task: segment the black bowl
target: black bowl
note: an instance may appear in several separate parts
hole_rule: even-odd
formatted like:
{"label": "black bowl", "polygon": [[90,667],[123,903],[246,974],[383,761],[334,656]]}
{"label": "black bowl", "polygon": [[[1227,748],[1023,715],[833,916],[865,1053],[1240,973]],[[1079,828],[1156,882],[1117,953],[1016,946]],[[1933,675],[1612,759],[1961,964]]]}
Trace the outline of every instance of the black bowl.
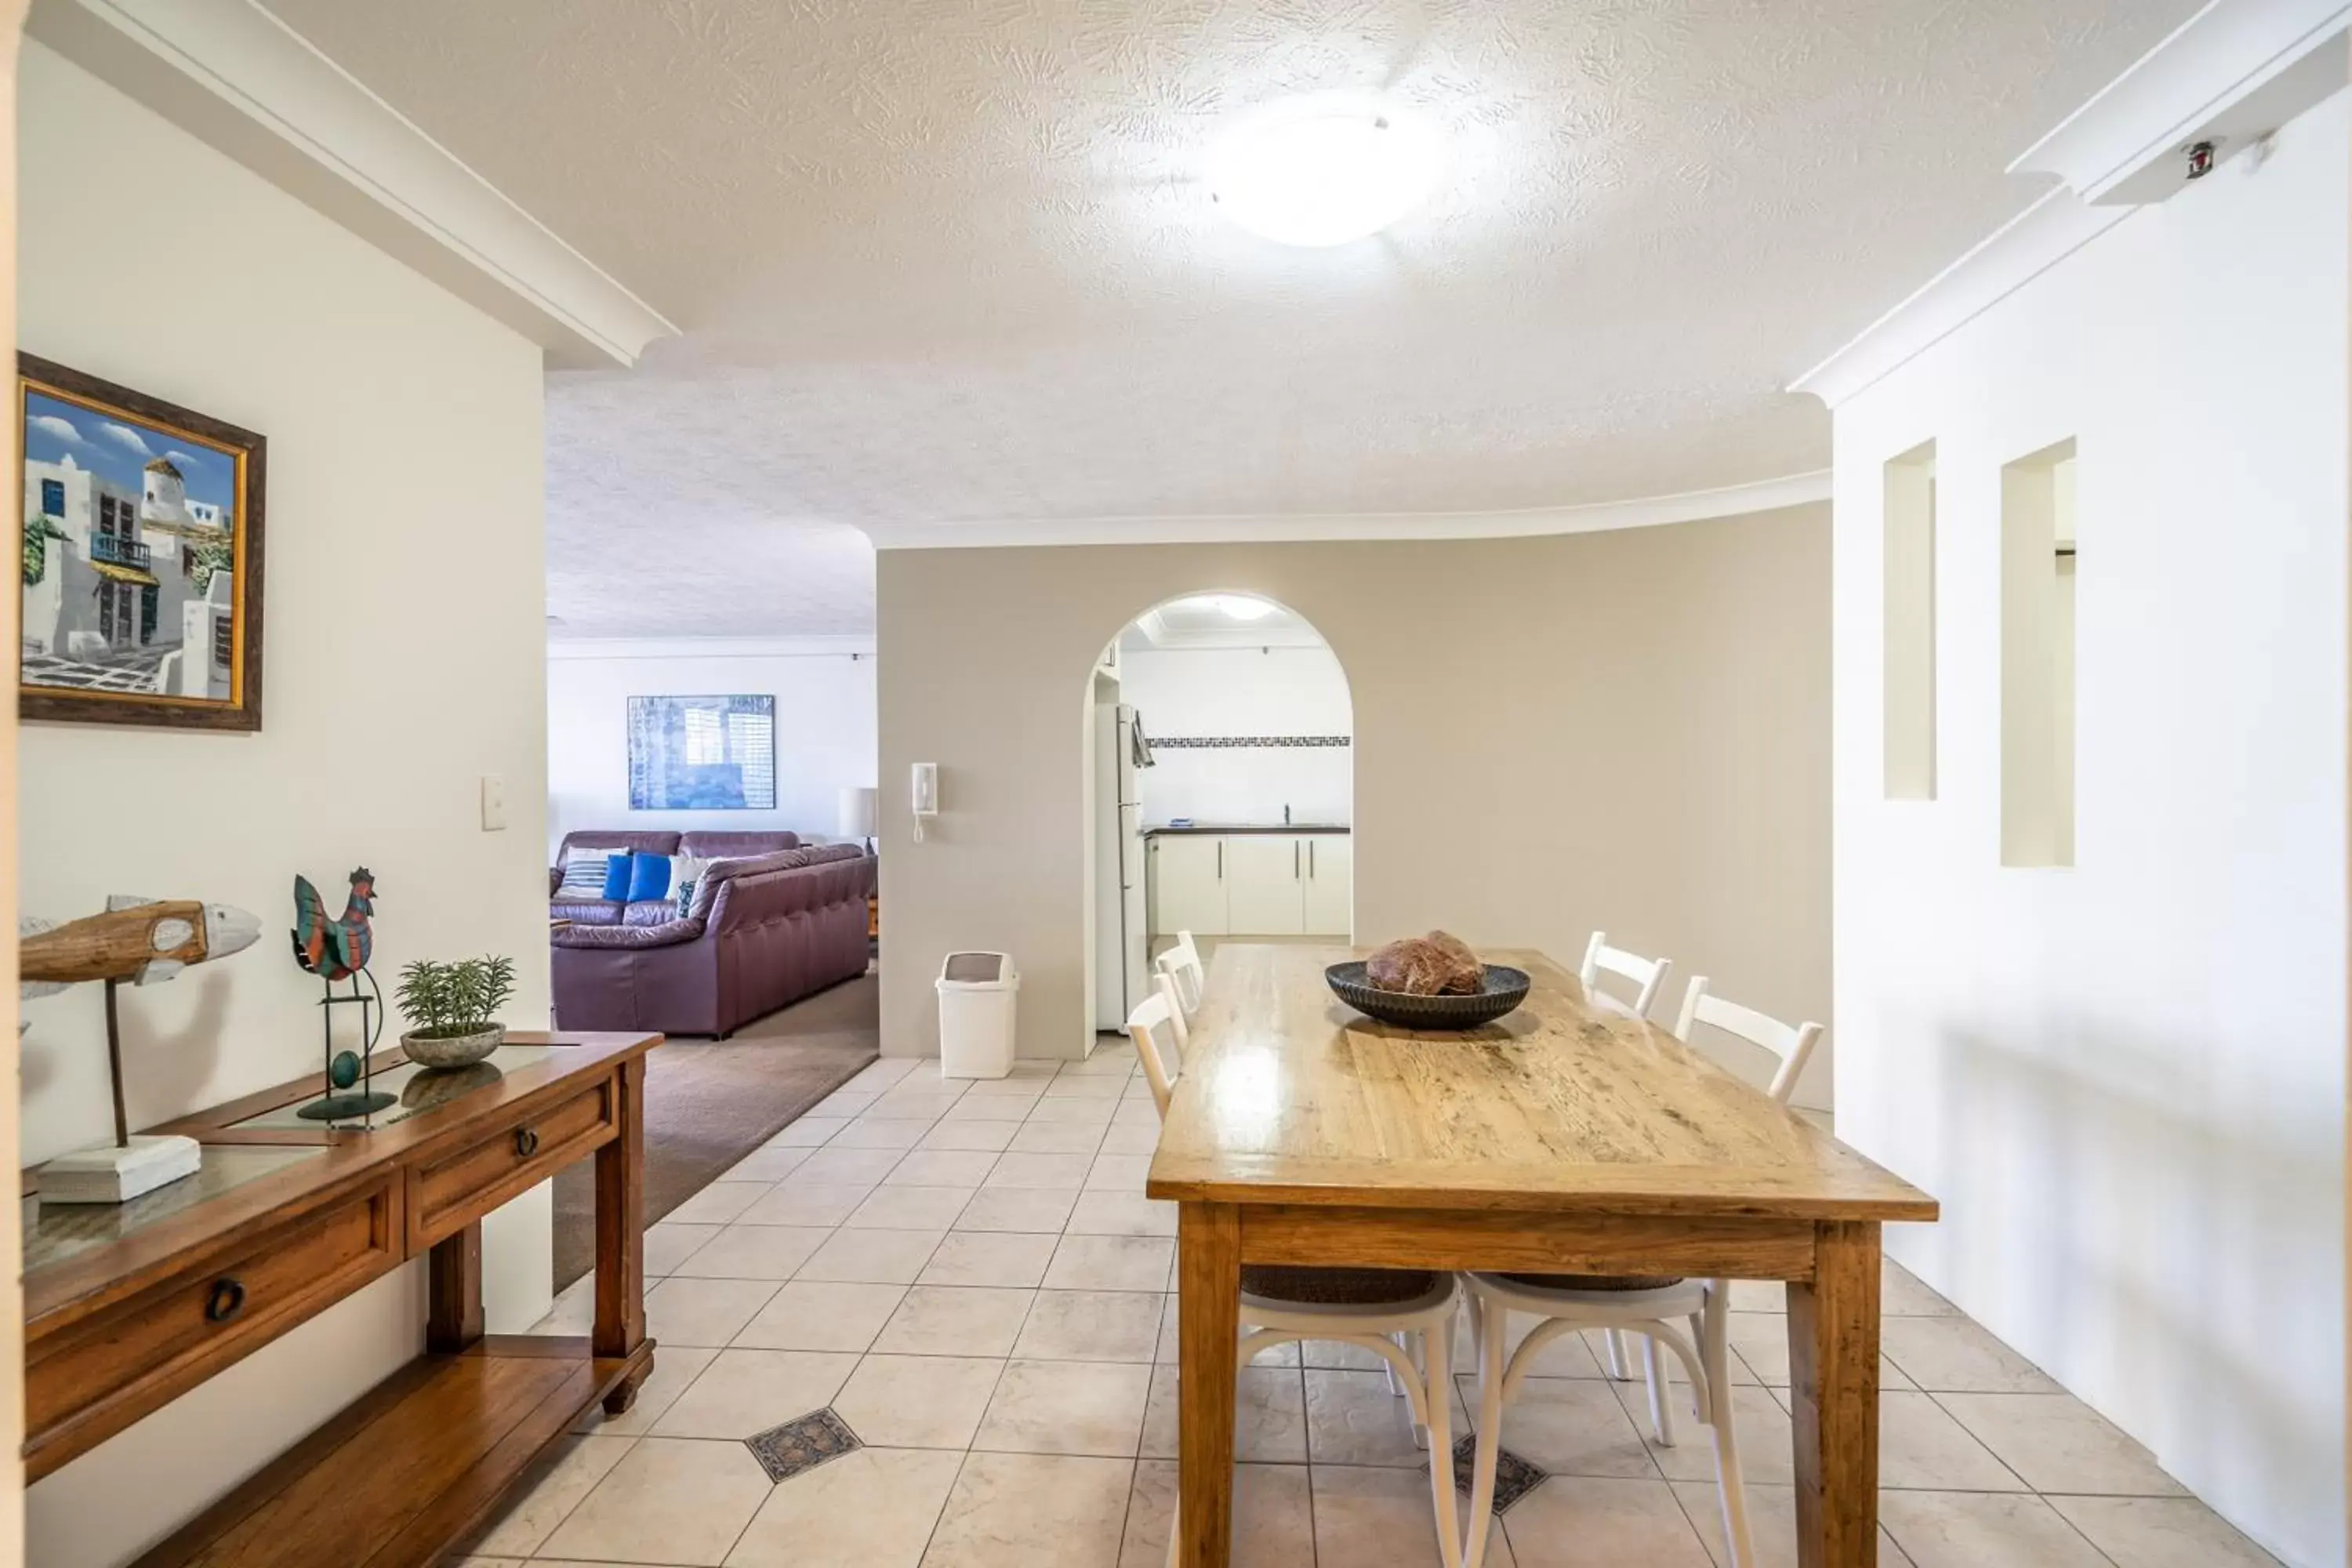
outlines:
{"label": "black bowl", "polygon": [[1523,1003],[1530,987],[1528,974],[1517,969],[1494,963],[1485,966],[1481,990],[1476,994],[1416,994],[1380,990],[1369,983],[1364,962],[1353,961],[1327,966],[1326,978],[1330,989],[1341,1001],[1376,1019],[1412,1030],[1468,1030],[1493,1022],[1515,1010]]}

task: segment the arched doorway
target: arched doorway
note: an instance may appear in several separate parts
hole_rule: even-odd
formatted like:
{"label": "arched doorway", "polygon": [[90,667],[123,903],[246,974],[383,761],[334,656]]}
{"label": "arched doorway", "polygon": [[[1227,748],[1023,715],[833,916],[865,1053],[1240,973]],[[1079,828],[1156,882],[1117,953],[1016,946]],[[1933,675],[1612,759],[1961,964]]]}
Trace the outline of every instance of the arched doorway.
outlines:
{"label": "arched doorway", "polygon": [[1185,930],[1206,950],[1225,940],[1349,942],[1353,931],[1354,726],[1351,689],[1335,652],[1307,618],[1273,599],[1243,590],[1206,589],[1169,597],[1141,612],[1107,646],[1086,679],[1086,930],[1090,947],[1088,1012],[1097,1031],[1114,1031],[1150,991],[1150,959]]}

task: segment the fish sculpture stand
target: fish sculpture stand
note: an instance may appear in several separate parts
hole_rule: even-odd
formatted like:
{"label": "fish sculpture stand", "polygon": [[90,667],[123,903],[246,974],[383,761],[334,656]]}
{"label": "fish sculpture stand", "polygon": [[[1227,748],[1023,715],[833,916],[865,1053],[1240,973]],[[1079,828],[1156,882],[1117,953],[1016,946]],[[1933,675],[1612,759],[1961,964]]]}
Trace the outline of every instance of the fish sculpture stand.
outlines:
{"label": "fish sculpture stand", "polygon": [[[294,881],[295,923],[289,933],[298,966],[321,978],[324,993],[321,999],[325,1092],[320,1100],[298,1108],[298,1116],[330,1122],[365,1117],[396,1103],[396,1096],[373,1089],[373,1051],[383,1027],[381,994],[367,966],[373,949],[372,918],[376,882],[370,869],[362,866],[349,875],[350,891],[342,916],[331,919],[324,899],[308,879],[297,874]],[[354,1005],[359,1008],[359,1050],[337,1052],[334,1042],[335,1007]],[[346,981],[350,991],[339,994],[336,986]]]}
{"label": "fish sculpture stand", "polygon": [[131,1134],[124,1100],[118,991],[124,981],[142,986],[170,981],[186,968],[242,951],[257,940],[260,925],[253,915],[231,906],[119,895],[109,900],[107,911],[62,924],[28,917],[20,923],[19,953],[21,996],[28,1000],[94,980],[104,985],[109,1071],[112,1102],[114,1143],[54,1158],[37,1172],[37,1191],[43,1202],[120,1204],[196,1172],[201,1163],[201,1147],[189,1137]]}

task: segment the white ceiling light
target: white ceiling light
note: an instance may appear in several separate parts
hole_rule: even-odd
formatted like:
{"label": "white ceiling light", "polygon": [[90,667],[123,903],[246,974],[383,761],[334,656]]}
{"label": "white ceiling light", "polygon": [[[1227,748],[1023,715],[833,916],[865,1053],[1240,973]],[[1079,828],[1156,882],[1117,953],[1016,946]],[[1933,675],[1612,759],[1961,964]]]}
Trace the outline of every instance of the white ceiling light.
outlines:
{"label": "white ceiling light", "polygon": [[1247,117],[1218,140],[1209,157],[1209,187],[1221,213],[1246,229],[1278,242],[1301,247],[1332,247],[1367,237],[1402,218],[1430,195],[1444,168],[1443,148],[1436,132],[1423,122],[1391,110],[1338,107],[1310,99]]}
{"label": "white ceiling light", "polygon": [[1271,602],[1250,596],[1235,595],[1201,595],[1177,600],[1170,607],[1198,615],[1221,615],[1227,618],[1246,622],[1255,622],[1273,614],[1276,608]]}

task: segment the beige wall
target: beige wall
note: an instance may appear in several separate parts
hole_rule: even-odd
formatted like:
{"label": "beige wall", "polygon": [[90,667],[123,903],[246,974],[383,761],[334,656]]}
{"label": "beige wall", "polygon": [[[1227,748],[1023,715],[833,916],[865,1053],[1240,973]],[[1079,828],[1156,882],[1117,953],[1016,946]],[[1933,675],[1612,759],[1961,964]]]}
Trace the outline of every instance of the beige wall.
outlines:
{"label": "beige wall", "polygon": [[[20,731],[22,901],[28,912],[65,919],[99,910],[109,893],[201,897],[252,910],[265,929],[253,950],[122,998],[129,1110],[142,1124],[318,1068],[318,984],[294,968],[286,942],[292,876],[305,873],[338,901],[343,874],[363,861],[381,877],[376,970],[387,979],[407,958],[506,952],[521,963],[515,1023],[545,1020],[541,356],[533,345],[47,51],[27,45],[21,77],[20,342],[30,351],[262,432],[268,437],[265,730],[249,737],[46,723]],[[48,1568],[99,1568],[126,1560],[422,1347],[419,1264],[373,1287],[30,1489],[30,1558]],[[88,985],[25,1007],[23,1156],[35,1162],[110,1133],[100,994]],[[494,1215],[485,1247],[491,1326],[521,1327],[545,1309],[550,1207],[542,1191]],[[504,774],[510,827],[479,831],[478,778]]]}
{"label": "beige wall", "polygon": [[[936,1052],[934,977],[950,947],[1003,949],[1020,966],[1020,1049],[1031,1056],[1075,1055],[1087,1040],[1084,696],[1092,660],[1131,617],[1155,603],[1190,591],[1245,589],[1289,605],[1322,631],[1346,668],[1355,703],[1357,938],[1372,942],[1443,925],[1478,945],[1530,944],[1573,962],[1594,926],[1778,1015],[1826,1018],[1829,1000],[1829,509],[1820,505],[1743,519],[1576,536],[1483,541],[884,551],[878,560],[884,1049],[896,1055]],[[942,813],[914,843],[906,782],[913,761],[939,763]],[[1808,1082],[1807,1101],[1827,1103],[1827,1061]]]}

